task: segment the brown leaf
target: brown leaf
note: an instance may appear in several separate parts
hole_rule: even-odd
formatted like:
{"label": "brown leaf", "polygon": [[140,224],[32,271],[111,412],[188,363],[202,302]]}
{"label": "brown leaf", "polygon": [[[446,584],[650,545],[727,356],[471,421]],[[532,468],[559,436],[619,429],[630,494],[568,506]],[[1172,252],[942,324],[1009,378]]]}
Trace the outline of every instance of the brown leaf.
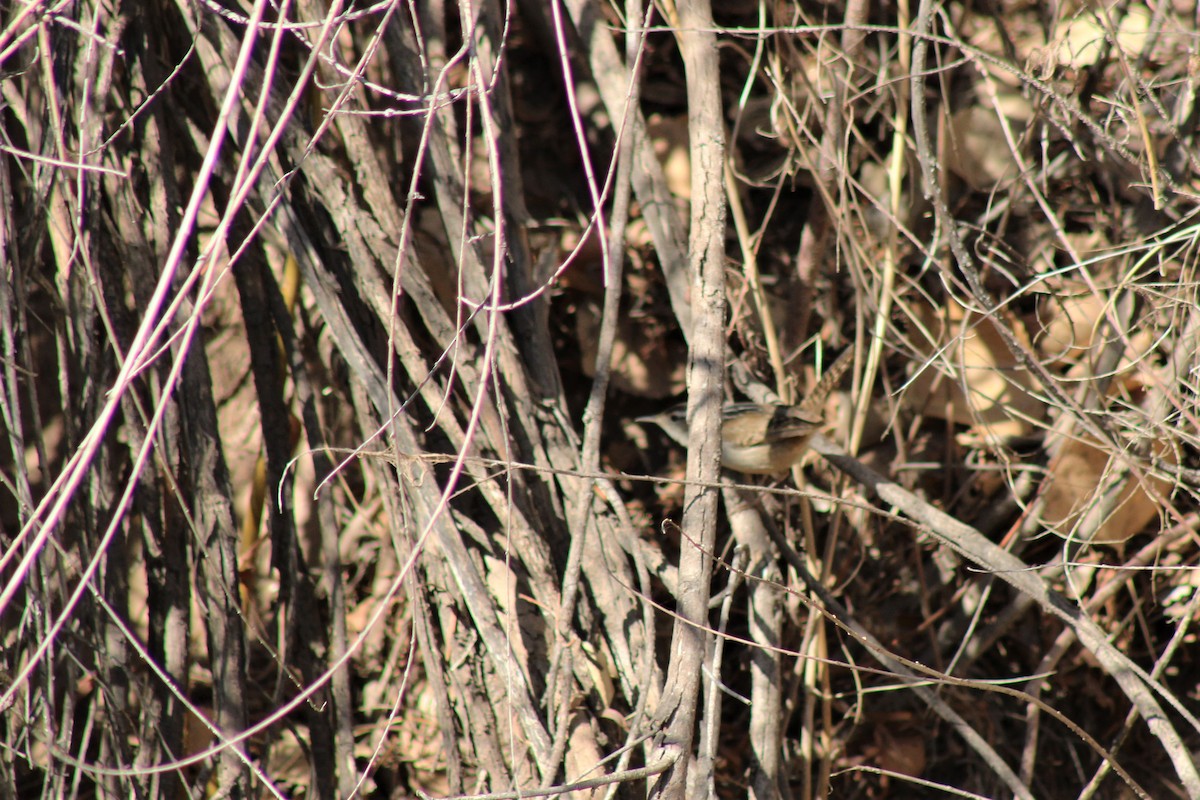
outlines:
{"label": "brown leaf", "polygon": [[[1038,385],[1034,377],[1021,367],[991,323],[953,301],[948,301],[945,313],[927,306],[919,314],[931,341],[927,343],[926,363],[935,358],[935,346],[941,350],[939,365],[947,361],[954,374],[944,374],[945,367],[927,366],[914,377],[904,395],[906,405],[924,415],[971,426],[977,436],[1003,437],[1028,435],[1033,428],[1033,423],[1045,417],[1043,402],[1031,393]],[[1006,317],[1003,323],[1023,336],[1018,320]]]}

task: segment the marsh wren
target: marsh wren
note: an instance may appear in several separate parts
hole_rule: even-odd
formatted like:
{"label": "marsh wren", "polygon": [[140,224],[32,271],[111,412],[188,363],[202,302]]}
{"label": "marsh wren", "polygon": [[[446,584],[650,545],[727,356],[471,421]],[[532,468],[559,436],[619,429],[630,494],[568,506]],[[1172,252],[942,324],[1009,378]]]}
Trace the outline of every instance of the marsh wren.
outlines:
{"label": "marsh wren", "polygon": [[[833,363],[819,382],[800,404],[793,405],[740,402],[725,404],[722,409],[722,467],[748,474],[778,474],[791,468],[804,454],[812,437],[824,424],[822,409],[828,396],[853,361],[853,348],[849,348]],[[688,438],[687,407],[683,404],[654,415],[638,418],[638,422],[651,422],[658,425],[675,441],[686,447]]]}

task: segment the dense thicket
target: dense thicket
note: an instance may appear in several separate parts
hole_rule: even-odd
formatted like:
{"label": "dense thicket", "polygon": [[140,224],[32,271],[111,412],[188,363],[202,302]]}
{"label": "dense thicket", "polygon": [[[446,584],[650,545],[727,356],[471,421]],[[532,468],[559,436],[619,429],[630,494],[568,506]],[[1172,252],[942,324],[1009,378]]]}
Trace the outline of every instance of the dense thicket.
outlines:
{"label": "dense thicket", "polygon": [[[620,6],[585,0],[471,3],[81,2],[7,4],[0,12],[0,432],[0,797],[396,797],[503,792],[591,781],[577,796],[926,798],[952,788],[984,797],[1200,797],[1196,672],[1199,308],[1196,274],[1200,54],[1194,4],[731,2]],[[836,354],[852,350],[852,377],[828,399],[825,436],[792,475],[697,485],[718,451],[694,432],[691,455],[640,418],[692,395],[697,433],[711,399],[799,400]]]}

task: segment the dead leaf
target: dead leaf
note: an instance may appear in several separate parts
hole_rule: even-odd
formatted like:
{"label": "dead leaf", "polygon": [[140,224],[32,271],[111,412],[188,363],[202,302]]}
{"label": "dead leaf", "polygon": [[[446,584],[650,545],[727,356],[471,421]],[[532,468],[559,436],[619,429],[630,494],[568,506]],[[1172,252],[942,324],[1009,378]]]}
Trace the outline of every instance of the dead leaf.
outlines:
{"label": "dead leaf", "polygon": [[926,768],[927,760],[927,751],[924,737],[915,731],[896,732],[885,732],[882,726],[876,729],[876,745],[879,751],[876,760],[879,767],[888,771],[915,777],[921,776]]}
{"label": "dead leaf", "polygon": [[[1107,12],[1087,3],[1078,15],[1060,24],[1060,32],[1055,41],[1056,48],[1055,57],[1058,63],[1080,69],[1092,66],[1101,53],[1106,38],[1106,23],[1099,15]],[[1125,53],[1135,55],[1141,52],[1148,37],[1152,14],[1148,7],[1142,4],[1131,4],[1123,11],[1118,19],[1113,19],[1116,3],[1108,10],[1110,22],[1116,26],[1116,43]]]}
{"label": "dead leaf", "polygon": [[[997,112],[993,107],[976,104],[955,112],[948,121],[948,141],[945,148],[946,166],[977,191],[990,191],[1003,181],[1010,181],[1019,176],[1020,165],[1012,150]],[[1032,109],[1027,100],[1016,94],[1007,96],[998,102],[1015,137],[1032,117]]]}
{"label": "dead leaf", "polygon": [[[1128,468],[1126,455],[1106,453],[1095,444],[1095,440],[1076,436],[1066,439],[1056,457],[1051,461],[1044,485],[1040,517],[1048,529],[1064,538],[1096,544],[1121,544],[1141,532],[1159,513],[1163,499],[1171,493],[1171,484],[1167,479]],[[1154,455],[1176,464],[1174,451],[1166,441],[1158,440],[1151,447]]]}
{"label": "dead leaf", "polygon": [[[1076,362],[1096,344],[1096,334],[1104,323],[1105,311],[1111,301],[1107,296],[1092,292],[1081,285],[1072,287],[1064,286],[1062,290],[1047,295],[1047,308],[1043,313],[1046,323],[1036,338],[1037,351],[1056,363]],[[1122,362],[1124,368],[1141,361],[1153,348],[1154,340],[1150,330],[1144,327],[1129,335]]]}
{"label": "dead leaf", "polygon": [[[662,331],[655,331],[645,318],[636,318],[622,314],[618,321],[618,331],[614,342],[611,362],[613,386],[627,393],[653,399],[661,399],[679,394],[685,389],[686,346],[681,343],[676,343]],[[580,344],[583,373],[592,378],[595,374],[600,326],[600,311],[596,303],[585,300],[578,304],[575,316],[577,340]]]}
{"label": "dead leaf", "polygon": [[[992,324],[981,316],[949,300],[945,311],[927,307],[918,312],[931,341],[921,343],[928,349],[922,355],[926,364],[935,359],[935,347],[941,351],[937,363],[926,366],[914,377],[904,395],[905,405],[923,415],[973,427],[974,436],[993,440],[1028,435],[1045,415],[1044,403],[1032,393],[1037,385],[1036,379],[1020,366]],[[1024,338],[1022,325],[1010,315],[1003,315],[1001,322]]]}
{"label": "dead leaf", "polygon": [[673,117],[657,115],[651,115],[647,122],[647,133],[652,141],[655,154],[661,165],[668,188],[677,199],[690,202],[691,196],[691,157],[687,117],[682,115]]}

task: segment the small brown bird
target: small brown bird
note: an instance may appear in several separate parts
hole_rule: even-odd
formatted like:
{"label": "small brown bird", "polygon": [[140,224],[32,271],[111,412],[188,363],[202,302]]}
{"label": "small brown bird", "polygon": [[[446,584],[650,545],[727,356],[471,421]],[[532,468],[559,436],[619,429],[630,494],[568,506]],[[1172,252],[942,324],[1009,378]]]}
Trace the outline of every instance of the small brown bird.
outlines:
{"label": "small brown bird", "polygon": [[[822,408],[830,392],[834,389],[853,360],[853,348],[841,355],[830,367],[812,392],[798,405],[762,404],[743,402],[726,404],[722,409],[722,467],[748,474],[777,474],[788,470],[802,458],[812,437],[824,424]],[[688,438],[687,408],[685,403],[656,415],[641,417],[636,421],[656,423],[675,441],[686,447]]]}

